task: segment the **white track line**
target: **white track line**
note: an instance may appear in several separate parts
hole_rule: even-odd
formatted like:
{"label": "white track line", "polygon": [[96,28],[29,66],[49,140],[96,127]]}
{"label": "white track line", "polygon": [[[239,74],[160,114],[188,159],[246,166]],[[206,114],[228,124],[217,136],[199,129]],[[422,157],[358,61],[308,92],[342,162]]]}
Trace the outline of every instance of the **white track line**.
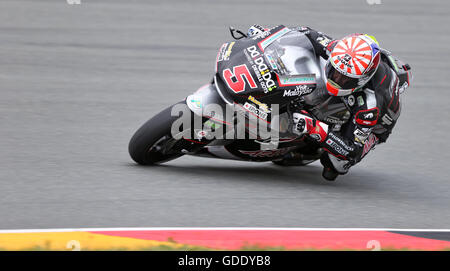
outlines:
{"label": "white track line", "polygon": [[46,229],[20,229],[0,230],[0,234],[3,233],[37,233],[60,232],[87,232],[110,231],[189,231],[193,230],[206,231],[217,230],[222,231],[245,230],[252,230],[263,231],[267,230],[286,231],[386,231],[409,232],[450,232],[450,229],[407,229],[385,228],[287,228],[265,227],[144,227],[146,228],[138,227],[123,227],[119,228],[80,228]]}

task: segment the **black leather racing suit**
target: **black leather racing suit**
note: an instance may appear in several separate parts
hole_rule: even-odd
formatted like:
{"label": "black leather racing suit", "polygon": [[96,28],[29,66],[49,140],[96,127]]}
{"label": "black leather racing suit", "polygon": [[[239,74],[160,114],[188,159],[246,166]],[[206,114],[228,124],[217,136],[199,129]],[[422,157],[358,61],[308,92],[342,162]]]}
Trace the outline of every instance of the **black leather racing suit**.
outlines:
{"label": "black leather racing suit", "polygon": [[[382,50],[381,60],[377,71],[369,82],[359,91],[344,97],[343,99],[351,113],[350,119],[341,128],[339,132],[329,131],[326,139],[320,143],[325,151],[321,157],[321,162],[327,170],[335,171],[340,174],[345,174],[349,168],[362,160],[366,154],[378,144],[386,142],[394,127],[400,115],[401,109],[401,104],[400,93],[404,91],[410,84],[410,66],[394,58],[387,50]],[[322,33],[307,27],[301,27],[297,30],[304,32],[314,46],[315,53],[326,60],[337,42],[330,37]]]}
{"label": "black leather racing suit", "polygon": [[[330,128],[326,133],[326,138],[320,140],[320,146],[325,150],[320,159],[324,167],[324,178],[333,179],[339,174],[344,174],[348,172],[349,168],[362,160],[366,154],[378,144],[386,142],[394,127],[399,117],[401,109],[400,93],[404,91],[410,84],[410,66],[393,57],[387,50],[381,50],[381,60],[377,71],[369,82],[360,90],[342,98],[351,114],[350,119],[337,132]],[[307,27],[298,27],[294,30],[302,32],[309,38],[317,55],[327,60],[337,41],[327,35]],[[253,35],[258,32],[265,31],[263,27],[254,24],[249,30],[249,35]],[[326,178],[326,172],[331,172],[331,178]],[[323,97],[324,101],[331,96],[327,95]]]}

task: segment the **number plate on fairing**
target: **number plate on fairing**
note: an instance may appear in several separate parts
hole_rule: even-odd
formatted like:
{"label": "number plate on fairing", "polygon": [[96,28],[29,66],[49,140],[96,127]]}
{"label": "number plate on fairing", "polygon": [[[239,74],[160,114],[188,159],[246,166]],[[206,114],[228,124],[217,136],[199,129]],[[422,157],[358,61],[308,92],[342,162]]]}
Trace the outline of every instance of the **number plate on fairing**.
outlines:
{"label": "number plate on fairing", "polygon": [[253,37],[246,38],[242,39],[222,45],[217,56],[216,69],[218,80],[224,87],[219,87],[225,97],[230,100],[243,105],[248,101],[249,96],[265,104],[279,104],[281,107],[293,99],[310,93],[316,88],[315,74],[300,74],[292,75],[288,73],[281,58],[284,53],[282,46],[282,42],[288,38],[290,43],[300,38],[302,34],[281,25],[268,30]]}

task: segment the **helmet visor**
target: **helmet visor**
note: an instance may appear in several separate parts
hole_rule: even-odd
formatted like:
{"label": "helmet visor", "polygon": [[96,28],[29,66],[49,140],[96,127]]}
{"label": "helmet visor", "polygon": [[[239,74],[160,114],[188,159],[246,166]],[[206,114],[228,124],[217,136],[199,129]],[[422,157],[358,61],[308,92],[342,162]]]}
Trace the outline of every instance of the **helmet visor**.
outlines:
{"label": "helmet visor", "polygon": [[360,86],[360,78],[353,78],[345,75],[340,72],[334,68],[334,67],[329,61],[326,65],[325,70],[326,76],[328,81],[333,85],[339,89],[347,90],[348,89],[352,89],[356,88]]}

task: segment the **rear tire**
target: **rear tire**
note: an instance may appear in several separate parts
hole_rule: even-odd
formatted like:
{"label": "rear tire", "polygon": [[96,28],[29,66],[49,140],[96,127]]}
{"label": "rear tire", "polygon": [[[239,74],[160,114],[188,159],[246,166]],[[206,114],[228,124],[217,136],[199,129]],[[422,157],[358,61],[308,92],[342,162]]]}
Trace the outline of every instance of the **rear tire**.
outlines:
{"label": "rear tire", "polygon": [[[149,120],[138,129],[130,140],[128,149],[131,157],[136,163],[143,165],[150,165],[169,161],[177,158],[185,154],[180,151],[169,151],[167,152],[158,150],[158,144],[168,144],[169,140],[175,141],[171,135],[171,127],[174,121],[180,117],[178,116],[171,116],[172,107],[176,105],[176,104],[167,108]],[[182,105],[185,101],[177,103]]]}

